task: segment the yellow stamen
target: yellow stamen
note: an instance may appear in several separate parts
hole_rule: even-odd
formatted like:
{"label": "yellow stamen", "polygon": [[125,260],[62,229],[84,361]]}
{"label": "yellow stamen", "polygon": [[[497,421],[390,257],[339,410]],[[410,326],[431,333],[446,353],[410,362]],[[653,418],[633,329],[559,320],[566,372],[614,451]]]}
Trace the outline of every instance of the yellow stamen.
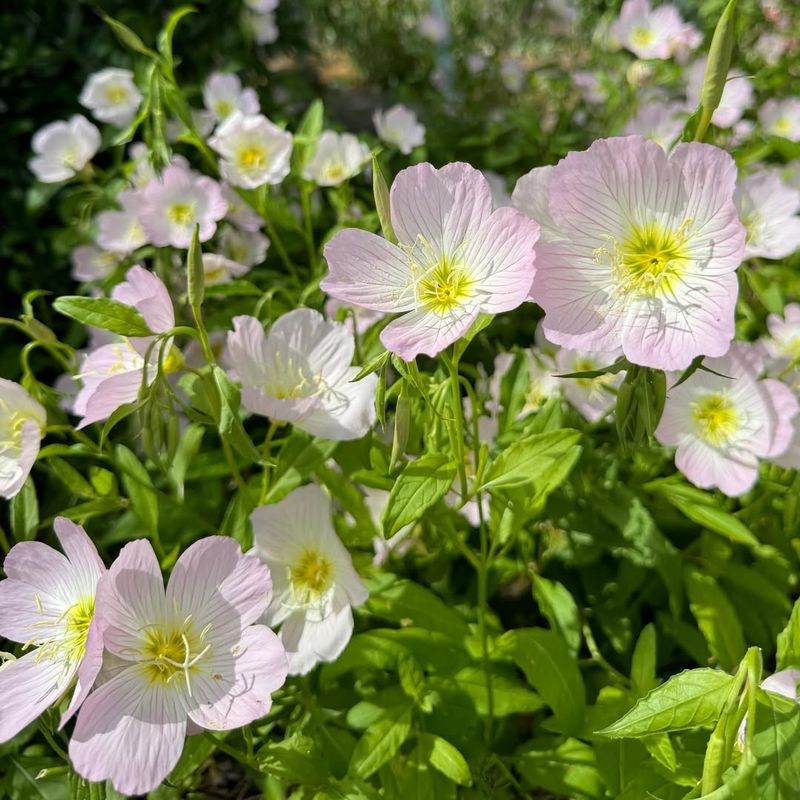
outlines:
{"label": "yellow stamen", "polygon": [[741,425],[741,416],[733,404],[724,394],[716,392],[708,394],[691,405],[692,418],[695,424],[698,435],[704,441],[714,446],[720,446],[728,443],[739,429]]}

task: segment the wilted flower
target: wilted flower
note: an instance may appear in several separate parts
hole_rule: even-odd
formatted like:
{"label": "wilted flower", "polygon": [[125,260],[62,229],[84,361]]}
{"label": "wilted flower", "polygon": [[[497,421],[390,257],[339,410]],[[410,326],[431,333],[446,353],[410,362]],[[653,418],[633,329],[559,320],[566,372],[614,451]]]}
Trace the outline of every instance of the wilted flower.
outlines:
{"label": "wilted flower", "polygon": [[243,88],[239,77],[234,73],[213,72],[208,78],[203,89],[203,99],[206,109],[213,114],[218,121],[223,121],[233,112],[238,110],[246,116],[259,114],[260,108],[258,97],[254,89],[250,88]]}
{"label": "wilted flower", "polygon": [[103,279],[108,276],[124,257],[124,253],[110,252],[93,245],[82,245],[73,249],[70,254],[70,259],[72,264],[71,277],[78,281],[91,281]]}
{"label": "wilted flower", "polygon": [[[119,407],[136,399],[146,374],[147,381],[151,382],[155,378],[158,361],[158,348],[152,348],[149,362],[145,364],[145,357],[153,340],[151,336],[109,343],[92,350],[85,356],[79,377],[82,384],[73,404],[73,413],[82,417],[78,429],[107,418]],[[152,333],[164,333],[175,326],[173,306],[167,290],[159,278],[140,266],[133,266],[126,275],[126,280],[113,288],[112,298],[135,308],[141,314]],[[171,348],[165,360],[164,369],[168,372],[173,370]]]}
{"label": "wilted flower", "polygon": [[146,235],[152,243],[159,247],[168,245],[180,248],[188,248],[193,236],[195,226],[199,224],[199,241],[206,241],[214,235],[218,221],[224,217],[228,207],[218,183],[209,177],[202,176],[180,165],[172,164],[165,169],[160,179],[152,179],[143,190],[139,218]]}
{"label": "wilted flower", "polygon": [[32,149],[36,155],[27,164],[39,181],[46,183],[56,183],[70,179],[86,165],[99,149],[101,142],[100,131],[82,115],[74,115],[67,121],[59,121],[48,124],[36,132],[32,140]]}
{"label": "wilted flower", "polygon": [[800,142],[800,98],[789,98],[781,100],[770,98],[759,108],[758,119],[766,134],[785,138],[793,142]]}
{"label": "wilted flower", "polygon": [[305,674],[320,662],[334,661],[349,642],[353,629],[352,607],[360,605],[368,599],[368,592],[354,568],[350,555],[333,530],[331,500],[318,486],[310,485],[297,489],[279,503],[258,507],[251,515],[255,553],[269,565],[274,584],[274,596],[265,616],[270,626],[281,626],[279,636],[288,654],[290,674]]}
{"label": "wilted flower", "polygon": [[374,399],[377,377],[374,373],[357,382],[352,382],[360,368],[350,366],[354,351],[354,336],[344,325],[325,321],[321,314],[310,309],[300,308],[285,314],[274,322],[267,336],[257,318],[246,316],[233,317],[234,331],[228,334],[228,358],[242,386],[242,405],[248,410],[275,420],[291,422],[297,427],[321,438],[340,440],[358,439],[365,435],[375,421]]}
{"label": "wilted flower", "polygon": [[79,97],[80,104],[89,109],[96,119],[124,128],[133,120],[142,100],[142,95],[133,80],[133,74],[129,69],[107,68],[90,75],[86,81]]}
{"label": "wilted flower", "polygon": [[263,222],[261,218],[239,195],[232,187],[224,183],[221,186],[223,196],[228,204],[228,208],[226,214],[225,219],[241,230],[250,232],[257,231],[263,226]]}
{"label": "wilted flower", "polygon": [[237,262],[218,254],[204,253],[202,256],[202,260],[204,272],[204,283],[208,286],[225,283],[242,276],[250,270],[250,267]]}
{"label": "wilted flower", "polygon": [[22,488],[38,455],[47,422],[47,415],[43,406],[37,401],[20,385],[4,378],[0,378],[0,497],[9,499],[15,496]]}
{"label": "wilted flower", "polygon": [[624,130],[625,135],[638,134],[659,144],[665,151],[669,151],[671,146],[681,134],[683,129],[686,115],[683,106],[678,103],[670,103],[654,102],[641,105],[634,116],[627,124]]}
{"label": "wilted flower", "polygon": [[[711,121],[715,126],[722,128],[730,128],[740,120],[745,110],[753,104],[754,94],[752,83],[742,70],[733,69],[728,72],[722,95],[718,105],[712,116]],[[688,73],[687,93],[688,109],[692,113],[699,107],[706,65],[706,59],[701,59],[693,64]]]}
{"label": "wilted flower", "polygon": [[620,347],[632,363],[662,369],[685,369],[696,355],[719,356],[726,352],[734,333],[734,310],[738,287],[735,271],[743,257],[745,232],[732,201],[736,178],[736,164],[726,152],[706,144],[680,143],[668,158],[659,146],[638,136],[598,140],[585,152],[571,153],[546,175],[549,180],[549,214],[559,233],[549,230],[537,250],[537,269],[531,295],[545,311],[544,330],[550,341],[575,349],[610,353]]}
{"label": "wilted flower", "polygon": [[125,190],[118,196],[117,201],[122,208],[121,211],[112,210],[101,213],[97,218],[98,232],[96,239],[97,244],[105,250],[126,254],[132,252],[147,243],[148,239],[141,224],[139,217],[143,207],[144,200],[142,192],[137,190]]}
{"label": "wilted flower", "polygon": [[264,184],[278,185],[289,173],[292,148],[292,135],[274,124],[261,114],[246,116],[236,110],[223,121],[208,144],[222,156],[220,167],[223,176],[230,184],[244,188],[256,188]]}
{"label": "wilted flower", "polygon": [[649,0],[624,0],[619,17],[610,28],[610,35],[619,45],[632,52],[641,59],[668,59],[679,49],[695,47],[701,40],[694,26],[683,21],[677,8],[671,4],[664,4],[652,9]]}
{"label": "wilted flower", "polygon": [[396,104],[386,111],[376,110],[373,115],[373,124],[378,135],[383,141],[396,147],[404,154],[410,154],[415,147],[423,145],[425,141],[425,127],[420,123],[414,111],[401,104]]}
{"label": "wilted flower", "polygon": [[400,171],[395,179],[390,192],[391,220],[400,243],[395,245],[378,236],[357,228],[338,232],[324,248],[330,272],[320,287],[336,299],[378,311],[404,314],[382,330],[381,340],[388,349],[409,361],[422,352],[434,356],[465,333],[480,313],[496,314],[516,307],[527,298],[535,268],[533,248],[539,233],[538,225],[512,208],[493,209],[489,183],[477,170],[464,163],[453,163],[438,170],[426,163]]}
{"label": "wilted flower", "polygon": [[716,487],[729,496],[738,496],[749,490],[757,482],[759,460],[777,458],[787,451],[794,434],[792,419],[799,411],[798,402],[789,388],[778,380],[758,378],[763,372],[763,361],[758,346],[737,341],[724,358],[704,359],[704,364],[715,373],[699,370],[683,383],[668,390],[664,411],[654,435],[663,445],[676,447],[675,466],[694,484],[705,489]]}
{"label": "wilted flower", "polygon": [[219,234],[218,240],[220,252],[227,258],[248,267],[252,267],[264,262],[271,240],[258,230],[250,231],[238,229],[227,225]]}
{"label": "wilted flower", "polygon": [[62,726],[81,704],[91,688],[101,667],[103,646],[102,627],[95,616],[95,590],[105,569],[94,545],[83,529],[64,517],[55,517],[54,529],[65,555],[39,541],[21,542],[12,547],[5,559],[3,567],[7,577],[0,582],[0,635],[32,649],[20,658],[7,662],[0,670],[0,691],[4,700],[0,713],[0,742],[6,742],[47,709],[58,702],[77,679],[73,696],[62,718]]}
{"label": "wilted flower", "polygon": [[314,182],[320,186],[336,186],[360,172],[370,155],[369,148],[358,140],[356,136],[348,133],[338,134],[332,131],[324,131],[319,138],[314,154],[303,168],[303,178]]}
{"label": "wilted flower", "polygon": [[784,183],[776,170],[764,170],[747,176],[739,182],[734,197],[741,220],[747,231],[745,254],[747,258],[757,256],[773,259],[788,257],[800,247],[800,192]]}
{"label": "wilted flower", "polygon": [[233,730],[264,716],[271,708],[271,694],[283,685],[287,672],[286,652],[275,634],[267,626],[254,624],[264,612],[271,596],[270,572],[255,556],[243,555],[235,539],[215,536],[202,539],[183,552],[175,565],[165,591],[158,560],[148,540],[139,540],[126,545],[98,587],[97,605],[111,674],[84,701],[68,748],[76,772],[90,781],[110,780],[117,791],[127,795],[144,794],[156,788],[178,762],[188,729]]}

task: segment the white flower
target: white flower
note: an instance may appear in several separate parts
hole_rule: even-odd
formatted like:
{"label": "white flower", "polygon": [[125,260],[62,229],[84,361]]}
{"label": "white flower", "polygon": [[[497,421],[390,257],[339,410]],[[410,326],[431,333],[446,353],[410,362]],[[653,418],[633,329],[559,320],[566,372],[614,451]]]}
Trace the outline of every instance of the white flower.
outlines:
{"label": "white flower", "polygon": [[261,217],[249,206],[231,186],[223,183],[221,186],[223,196],[228,204],[228,208],[225,219],[241,230],[250,232],[259,231],[263,224]]}
{"label": "white flower", "polygon": [[244,188],[256,188],[264,184],[279,184],[289,173],[292,148],[292,137],[290,133],[280,128],[261,115],[245,116],[240,111],[234,111],[222,122],[208,144],[222,156],[221,169],[223,176],[230,184]]}
{"label": "white flower", "polygon": [[[722,128],[730,128],[740,120],[745,110],[753,104],[754,94],[752,83],[741,70],[734,69],[728,72],[723,92],[718,105],[710,121],[716,126]],[[693,64],[688,73],[687,98],[690,113],[694,112],[700,104],[702,88],[706,66],[706,59],[701,59]]]}
{"label": "white flower", "polygon": [[281,625],[279,636],[287,652],[290,674],[306,674],[318,663],[336,660],[347,644],[353,632],[352,608],[367,601],[368,592],[354,568],[350,555],[333,530],[331,500],[318,486],[309,485],[300,488],[278,503],[257,508],[251,515],[255,552],[269,566],[273,581],[273,598],[265,616],[269,626]]}
{"label": "white flower", "polygon": [[0,378],[0,497],[9,499],[15,496],[22,488],[38,455],[47,422],[47,415],[43,406],[37,401],[20,385],[7,379]]}
{"label": "white flower", "polygon": [[767,319],[767,326],[770,334],[769,338],[763,340],[767,354],[775,361],[774,371],[780,373],[791,361],[800,360],[800,304],[790,303],[785,306],[782,317],[777,314],[770,314]]}
{"label": "white flower", "polygon": [[77,281],[91,281],[103,279],[108,276],[124,257],[123,253],[110,252],[93,245],[81,245],[71,251],[70,258],[72,264],[71,277]]}
{"label": "white flower", "polygon": [[36,132],[32,140],[32,146],[35,156],[27,164],[39,181],[46,183],[56,183],[70,179],[86,165],[100,148],[101,138],[99,130],[82,115],[74,115],[67,121],[59,121],[48,124]]}
{"label": "white flower", "polygon": [[273,12],[279,7],[280,0],[245,0],[245,4],[252,12],[259,14],[264,14]]}
{"label": "white flower", "polygon": [[354,349],[354,336],[344,325],[328,322],[318,312],[305,308],[299,308],[284,315],[274,322],[267,336],[257,318],[246,316],[233,317],[234,330],[228,334],[227,349],[229,361],[242,384],[242,405],[250,412],[289,422],[313,435],[335,440],[351,440],[363,437],[375,422],[374,400],[377,376],[371,375],[358,382],[352,382],[360,368],[351,365]]}
{"label": "white flower", "polygon": [[251,231],[241,230],[227,225],[219,234],[219,249],[225,257],[249,268],[261,264],[265,259],[270,243],[270,239],[259,231]]}
{"label": "white flower", "polygon": [[202,260],[204,272],[204,283],[208,286],[230,282],[231,280],[242,276],[249,271],[249,267],[231,260],[219,254],[206,253],[202,255]]}
{"label": "white flower", "polygon": [[128,254],[147,243],[147,237],[138,218],[143,206],[143,197],[141,191],[126,190],[120,193],[117,200],[122,207],[122,211],[107,211],[100,214],[97,219],[98,229],[96,240],[97,244],[105,250]]}
{"label": "white flower", "polygon": [[376,110],[373,115],[373,122],[378,136],[384,141],[397,147],[401,153],[408,155],[415,147],[423,145],[425,140],[425,127],[419,123],[417,116],[412,110],[401,104],[396,104],[386,111]]}
{"label": "white flower", "polygon": [[759,109],[758,118],[766,134],[785,138],[793,142],[800,142],[800,98],[790,98],[779,100],[770,97]]}
{"label": "white flower", "polygon": [[675,103],[651,102],[641,105],[634,116],[627,124],[624,130],[625,135],[639,134],[654,141],[667,151],[680,135],[683,129],[686,114],[682,104]]}
{"label": "white flower", "polygon": [[279,38],[279,31],[275,19],[274,14],[270,12],[264,13],[254,13],[248,14],[245,18],[245,24],[250,30],[256,43],[261,45],[274,43]]}
{"label": "white flower", "polygon": [[233,73],[214,72],[208,78],[203,89],[203,99],[206,109],[213,114],[218,121],[223,121],[234,111],[238,110],[244,115],[255,115],[261,112],[258,97],[254,89],[248,87],[243,89],[239,77]]}
{"label": "white flower", "polygon": [[89,109],[96,119],[120,127],[125,127],[132,121],[143,97],[133,80],[133,73],[128,69],[106,68],[89,76],[79,97],[80,104]]}
{"label": "white flower", "polygon": [[747,176],[739,181],[734,196],[739,216],[747,231],[745,250],[745,258],[757,256],[773,259],[785,258],[800,248],[800,196],[800,191],[784,184],[777,170],[765,170]]}
{"label": "white flower", "polygon": [[313,156],[303,169],[303,178],[314,182],[320,186],[335,186],[359,173],[370,154],[369,148],[358,140],[352,133],[338,134],[332,131],[324,131],[320,137]]}
{"label": "white flower", "polygon": [[[560,379],[565,397],[588,422],[595,423],[606,417],[613,409],[616,399],[615,391],[624,379],[624,372],[614,374],[606,373],[594,378],[564,378]],[[590,372],[610,365],[622,354],[621,350],[601,353],[571,350],[562,348],[557,351],[555,358],[557,373],[564,375],[579,372]]]}

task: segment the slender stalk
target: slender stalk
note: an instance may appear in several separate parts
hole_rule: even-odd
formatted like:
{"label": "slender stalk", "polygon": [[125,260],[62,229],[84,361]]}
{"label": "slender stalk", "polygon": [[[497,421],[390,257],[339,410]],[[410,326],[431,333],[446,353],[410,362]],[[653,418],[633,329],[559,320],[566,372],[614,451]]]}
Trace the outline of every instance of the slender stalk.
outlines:
{"label": "slender stalk", "polygon": [[311,274],[315,276],[318,270],[317,255],[314,238],[310,203],[311,187],[304,183],[301,189],[301,202],[304,226],[304,232]]}
{"label": "slender stalk", "polygon": [[269,462],[271,443],[275,433],[279,427],[280,423],[272,419],[262,447],[262,451],[265,462],[262,474],[262,483],[259,501],[259,505],[264,504],[269,489],[270,475],[270,466]]}
{"label": "slender stalk", "polygon": [[467,496],[468,489],[466,472],[464,434],[464,422],[459,379],[459,358],[454,349],[453,357],[448,357],[443,352],[442,357],[448,369],[450,380],[453,420],[452,426],[454,435],[453,439],[456,450],[455,455],[456,459],[462,500]]}
{"label": "slender stalk", "polygon": [[214,735],[208,731],[204,731],[202,735],[208,740],[215,744],[220,750],[238,762],[253,769],[258,769],[258,765],[255,758],[250,757],[245,753],[229,744],[222,738]]}
{"label": "slender stalk", "polygon": [[227,441],[222,437],[220,438],[227,464],[233,476],[239,490],[244,490],[246,487],[241,474],[235,462],[231,448]]}
{"label": "slender stalk", "polygon": [[488,575],[490,563],[489,537],[482,506],[482,497],[480,491],[476,498],[478,504],[480,544],[480,555],[479,568],[477,573],[478,581],[478,626],[481,643],[483,669],[484,669],[487,694],[487,717],[485,729],[485,738],[487,745],[491,742],[492,733],[494,722],[494,706],[491,667],[489,656],[488,635],[486,620],[488,613]]}

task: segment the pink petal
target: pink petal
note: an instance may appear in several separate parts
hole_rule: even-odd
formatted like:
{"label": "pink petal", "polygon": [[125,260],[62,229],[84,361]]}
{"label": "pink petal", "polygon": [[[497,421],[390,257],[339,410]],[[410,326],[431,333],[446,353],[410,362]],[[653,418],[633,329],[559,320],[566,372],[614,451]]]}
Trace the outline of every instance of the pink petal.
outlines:
{"label": "pink petal", "polygon": [[105,566],[97,551],[96,547],[83,528],[65,517],[60,516],[55,518],[53,525],[55,532],[63,551],[71,563],[93,588],[101,575],[106,571]]}
{"label": "pink petal", "polygon": [[74,691],[68,707],[61,716],[59,726],[60,730],[78,710],[94,686],[103,664],[105,619],[95,614],[90,625],[85,646],[84,656],[78,666],[76,675],[77,679]]}
{"label": "pink petal", "polygon": [[793,420],[800,409],[797,399],[791,389],[779,380],[769,379],[758,382],[759,387],[768,394],[775,417],[775,421],[772,438],[768,451],[764,457],[773,458],[780,456],[787,451],[794,437],[794,429]]}
{"label": "pink petal", "polygon": [[334,661],[342,652],[350,640],[354,626],[352,611],[349,604],[339,602],[333,613],[320,621],[312,620],[303,612],[294,612],[283,623],[280,632],[280,638],[286,649],[289,660],[289,675],[307,674],[317,663]]}
{"label": "pink petal", "polygon": [[140,312],[151,331],[158,333],[166,332],[175,326],[174,309],[167,288],[157,276],[138,265],[133,267],[127,272],[125,281],[115,286],[112,292],[112,298],[133,307]]}
{"label": "pink petal", "polygon": [[476,302],[468,306],[462,306],[440,315],[426,309],[410,312],[391,322],[380,334],[380,339],[386,348],[409,362],[422,353],[429,356],[434,356],[461,337],[469,328],[481,311]]}
{"label": "pink petal", "polygon": [[143,379],[143,369],[136,369],[128,372],[114,375],[101,381],[86,401],[86,410],[76,429],[81,429],[95,422],[106,420],[112,413],[125,404],[134,402],[138,397]]}

